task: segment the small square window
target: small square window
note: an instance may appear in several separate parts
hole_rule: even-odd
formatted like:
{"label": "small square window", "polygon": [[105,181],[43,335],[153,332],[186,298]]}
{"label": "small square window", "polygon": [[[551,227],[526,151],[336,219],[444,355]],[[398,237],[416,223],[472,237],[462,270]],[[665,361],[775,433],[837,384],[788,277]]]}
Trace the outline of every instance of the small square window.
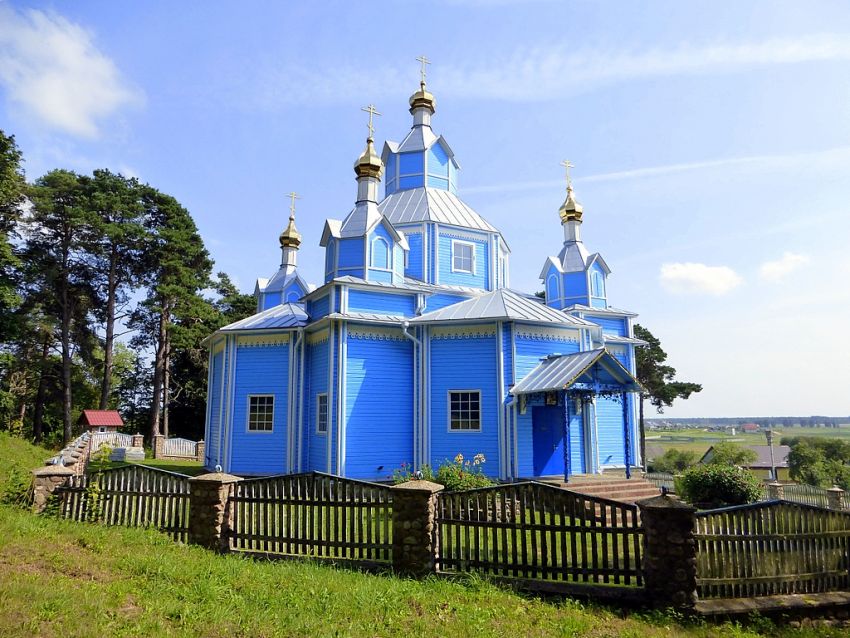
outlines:
{"label": "small square window", "polygon": [[452,431],[481,431],[480,391],[451,391],[449,394],[449,429]]}
{"label": "small square window", "polygon": [[273,428],[274,404],[274,397],[270,395],[262,395],[258,396],[249,396],[248,432],[271,432]]}
{"label": "small square window", "polygon": [[317,414],[316,429],[318,434],[326,434],[328,431],[328,397],[327,393],[317,394]]}
{"label": "small square window", "polygon": [[453,241],[452,246],[452,270],[458,272],[474,273],[474,244],[457,241]]}

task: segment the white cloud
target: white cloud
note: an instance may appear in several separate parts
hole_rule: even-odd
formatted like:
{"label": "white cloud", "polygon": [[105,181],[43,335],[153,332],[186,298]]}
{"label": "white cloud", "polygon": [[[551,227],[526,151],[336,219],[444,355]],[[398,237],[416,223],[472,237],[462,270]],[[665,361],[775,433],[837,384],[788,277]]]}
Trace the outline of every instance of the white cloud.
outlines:
{"label": "white cloud", "polygon": [[761,263],[759,270],[759,276],[762,280],[773,283],[779,283],[790,273],[809,262],[809,256],[790,252],[785,252],[780,259]]}
{"label": "white cloud", "polygon": [[710,266],[700,263],[685,262],[687,263],[666,263],[661,266],[660,279],[662,286],[668,291],[674,293],[705,293],[719,296],[727,293],[742,283],[742,278],[732,269],[726,266]]}
{"label": "white cloud", "polygon": [[8,99],[51,128],[80,137],[95,137],[98,132],[98,122],[125,106],[140,102],[141,94],[127,85],[112,60],[97,49],[90,33],[59,15],[35,10],[19,13],[8,7],[0,6],[0,83],[5,88]]}
{"label": "white cloud", "polygon": [[[670,48],[602,50],[588,48],[576,50],[573,44],[552,43],[495,54],[483,51],[479,60],[453,63],[435,59],[429,78],[438,96],[494,99],[523,102],[560,99],[605,85],[640,78],[738,72],[773,65],[829,61],[850,61],[850,35],[818,34],[750,42],[716,42],[697,44],[686,43]],[[412,62],[395,65],[365,66],[355,61],[341,64],[337,59],[324,67],[310,66],[263,67],[262,61],[257,64],[258,74],[246,79],[241,69],[232,76],[251,84],[250,91],[246,86],[230,87],[235,101],[261,108],[275,108],[283,104],[337,103],[342,95],[354,100],[371,99],[380,100],[411,88],[415,79],[415,67]]]}

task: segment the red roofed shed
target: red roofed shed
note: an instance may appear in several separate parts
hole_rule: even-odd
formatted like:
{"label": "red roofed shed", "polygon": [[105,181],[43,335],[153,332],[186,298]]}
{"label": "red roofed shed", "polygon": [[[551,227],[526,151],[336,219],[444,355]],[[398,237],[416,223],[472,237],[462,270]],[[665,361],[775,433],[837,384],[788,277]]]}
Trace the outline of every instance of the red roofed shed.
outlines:
{"label": "red roofed shed", "polygon": [[115,431],[124,425],[119,413],[114,410],[84,410],[81,415],[78,423],[84,425],[90,432],[100,432]]}

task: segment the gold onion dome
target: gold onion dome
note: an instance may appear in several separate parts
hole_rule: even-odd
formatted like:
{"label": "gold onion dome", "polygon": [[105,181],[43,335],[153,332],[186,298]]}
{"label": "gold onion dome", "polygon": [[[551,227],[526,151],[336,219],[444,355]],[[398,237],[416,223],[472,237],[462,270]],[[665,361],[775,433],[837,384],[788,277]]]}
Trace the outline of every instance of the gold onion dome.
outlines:
{"label": "gold onion dome", "polygon": [[380,158],[375,151],[373,140],[370,136],[367,140],[367,145],[364,151],[354,164],[354,170],[358,177],[371,177],[380,179],[383,169],[383,164]]}
{"label": "gold onion dome", "polygon": [[295,225],[295,218],[293,213],[289,218],[289,223],[282,233],[280,235],[279,240],[282,248],[286,248],[290,247],[295,248],[299,248],[302,238]]}
{"label": "gold onion dome", "polygon": [[581,204],[576,201],[573,190],[570,184],[567,189],[567,198],[561,206],[559,212],[562,223],[573,221],[581,222],[582,218],[583,208]]}
{"label": "gold onion dome", "polygon": [[435,112],[436,101],[434,95],[427,91],[425,87],[425,81],[420,82],[420,90],[415,92],[409,99],[410,109],[411,114],[416,109],[422,107],[429,109],[432,114]]}

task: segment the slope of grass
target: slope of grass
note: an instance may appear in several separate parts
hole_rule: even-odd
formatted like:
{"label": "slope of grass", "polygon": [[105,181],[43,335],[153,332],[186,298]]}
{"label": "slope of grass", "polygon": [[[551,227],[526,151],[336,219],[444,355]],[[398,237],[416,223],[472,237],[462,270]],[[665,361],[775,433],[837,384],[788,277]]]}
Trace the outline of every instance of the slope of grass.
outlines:
{"label": "slope of grass", "polygon": [[0,501],[12,497],[23,488],[30,484],[32,470],[44,465],[46,459],[53,454],[50,450],[34,445],[23,439],[12,436],[5,432],[0,432]]}
{"label": "slope of grass", "polygon": [[[684,626],[666,615],[623,616],[610,610],[569,601],[551,602],[525,598],[476,579],[456,583],[434,579],[419,582],[386,575],[370,575],[304,562],[261,562],[235,556],[221,556],[195,547],[181,546],[152,531],[106,527],[61,521],[2,505],[0,512],[0,636],[205,636],[403,636],[408,635],[467,636],[615,636],[649,638],[665,636],[751,636],[764,635],[735,626]],[[824,630],[807,635],[841,635]],[[793,635],[778,630],[774,635]]]}

